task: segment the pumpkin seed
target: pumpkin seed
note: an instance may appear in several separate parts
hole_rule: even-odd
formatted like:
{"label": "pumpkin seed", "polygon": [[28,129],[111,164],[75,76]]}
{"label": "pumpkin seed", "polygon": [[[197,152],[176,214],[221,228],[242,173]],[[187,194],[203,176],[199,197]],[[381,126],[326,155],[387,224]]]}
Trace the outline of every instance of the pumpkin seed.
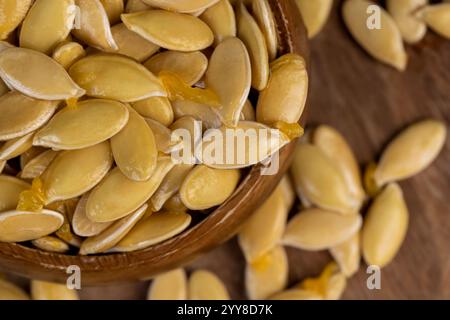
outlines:
{"label": "pumpkin seed", "polygon": [[256,114],[254,108],[249,100],[247,100],[246,103],[245,103],[241,113],[240,121],[256,121]]}
{"label": "pumpkin seed", "polygon": [[66,39],[70,32],[75,18],[75,13],[72,9],[74,5],[74,0],[36,0],[29,11],[22,24],[20,32],[20,46],[42,52],[48,54],[52,52],[56,45]]}
{"label": "pumpkin seed", "polygon": [[73,35],[87,44],[95,48],[106,50],[117,50],[118,48],[112,35],[107,13],[99,0],[75,0],[75,4],[77,5],[79,12],[79,26],[72,31]]}
{"label": "pumpkin seed", "polygon": [[180,196],[179,192],[178,192],[167,200],[164,204],[163,206],[163,210],[167,211],[180,212],[184,212],[188,211],[188,209],[183,203]]}
{"label": "pumpkin seed", "polygon": [[107,14],[109,22],[112,25],[117,23],[121,21],[120,17],[121,15],[124,11],[124,0],[100,0],[100,1],[104,8]]}
{"label": "pumpkin seed", "polygon": [[59,154],[53,161],[41,177],[43,184],[44,197],[47,204],[52,202],[74,198],[79,196],[95,187],[100,182],[110,169],[112,165],[112,156],[108,141],[97,145],[79,150],[65,151]]}
{"label": "pumpkin seed", "polygon": [[279,185],[280,188],[284,199],[284,202],[286,206],[289,212],[292,208],[296,198],[295,191],[292,184],[291,180],[288,174],[285,174],[282,179]]}
{"label": "pumpkin seed", "polygon": [[0,75],[5,82],[11,87],[24,94],[37,99],[48,100],[62,100],[82,96],[86,92],[75,84],[69,76],[62,66],[52,59],[42,53],[28,49],[22,48],[10,48],[0,52]]}
{"label": "pumpkin seed", "polygon": [[[82,242],[82,238],[74,234],[71,227],[71,223],[73,219],[71,217],[76,209],[77,203],[73,203],[69,200],[64,202],[64,223],[61,228],[58,229],[55,233],[56,236],[65,242],[69,244],[74,247],[79,248]],[[68,202],[71,205],[67,205]]]}
{"label": "pumpkin seed", "polygon": [[365,193],[362,184],[361,174],[358,163],[352,150],[343,136],[335,129],[329,126],[321,125],[314,132],[312,138],[313,144],[319,147],[338,167],[351,193],[358,203],[357,208],[358,210],[360,208],[365,198]]}
{"label": "pumpkin seed", "polygon": [[187,300],[187,281],[185,271],[182,269],[176,269],[171,271],[161,274],[154,278],[148,291],[147,300]]}
{"label": "pumpkin seed", "polygon": [[77,235],[84,237],[91,237],[96,236],[103,232],[106,229],[111,226],[112,222],[100,223],[89,220],[86,214],[86,206],[90,193],[85,193],[82,197],[78,203],[74,212],[73,217],[71,223],[73,230]]}
{"label": "pumpkin seed", "polygon": [[248,298],[252,300],[260,300],[265,299],[284,289],[287,283],[288,273],[288,262],[286,252],[282,246],[276,246],[269,252],[257,260],[246,266],[245,275],[245,285]]}
{"label": "pumpkin seed", "polygon": [[28,300],[30,299],[27,293],[21,289],[21,288],[10,282],[4,279],[0,279],[0,300]]}
{"label": "pumpkin seed", "polygon": [[309,144],[298,144],[297,148],[294,154],[294,159],[291,171],[299,197],[304,197],[309,201],[318,206],[325,209],[336,211],[343,214],[347,214],[357,211],[360,204],[353,196],[341,172],[336,164],[329,158],[316,146]]}
{"label": "pumpkin seed", "polygon": [[20,193],[30,188],[30,185],[27,183],[14,177],[4,175],[0,175],[0,212],[7,211],[14,209],[17,205],[19,200]]}
{"label": "pumpkin seed", "polygon": [[95,254],[105,252],[113,247],[123,239],[145,214],[148,207],[148,205],[146,204],[135,212],[115,222],[105,230],[97,235],[84,240],[80,248],[80,254],[83,255]]}
{"label": "pumpkin seed", "polygon": [[219,0],[215,5],[211,6],[207,9],[200,15],[200,19],[204,21],[211,29],[214,35],[214,45],[216,46],[226,38],[229,37],[236,37],[236,25],[235,14],[233,8],[228,0]]}
{"label": "pumpkin seed", "polygon": [[174,73],[180,77],[184,82],[191,86],[198,82],[204,74],[208,65],[208,60],[204,54],[198,51],[192,52],[165,51],[154,56],[144,63],[144,66],[154,74],[158,74],[162,71],[169,71]]}
{"label": "pumpkin seed", "polygon": [[[174,137],[182,139],[183,147],[175,152],[171,154],[175,161],[180,162],[184,164],[196,164],[195,160],[194,155],[195,148],[198,144],[201,138],[202,128],[202,124],[197,122],[193,117],[185,116],[180,118],[173,123],[170,128]],[[185,151],[189,151],[189,154],[185,155]],[[179,130],[186,131],[180,133]],[[180,159],[176,159],[177,155]],[[189,134],[186,137],[185,134]]]}
{"label": "pumpkin seed", "polygon": [[9,160],[21,155],[23,153],[32,147],[33,133],[31,133],[24,136],[10,140],[3,144],[0,148],[0,160]]}
{"label": "pumpkin seed", "polygon": [[219,114],[216,109],[204,104],[200,104],[189,100],[176,100],[172,102],[173,111],[176,119],[179,119],[183,117],[188,116],[195,118],[197,120],[202,122],[206,129],[219,128],[221,125],[221,118]]}
{"label": "pumpkin seed", "polygon": [[145,181],[150,179],[155,169],[157,160],[158,152],[154,134],[144,119],[133,109],[129,107],[129,119],[127,125],[117,134],[111,138],[111,146],[115,161],[117,165],[125,176],[131,180],[140,181]]}
{"label": "pumpkin seed", "polygon": [[270,297],[270,300],[321,300],[324,298],[318,294],[317,293],[306,290],[296,289],[291,289],[289,290],[283,291],[275,294]]}
{"label": "pumpkin seed", "polygon": [[[97,187],[92,192],[86,205],[86,214],[89,219],[95,222],[108,222],[117,220],[135,211],[150,199],[150,198],[157,189],[168,172],[172,169],[174,165],[170,157],[160,157],[157,162],[157,166],[153,174],[149,180],[140,182],[128,179],[118,168],[113,169]],[[126,195],[126,198],[121,197],[120,195]]]}
{"label": "pumpkin seed", "polygon": [[198,18],[190,15],[186,15],[178,13],[161,10],[152,10],[121,15],[122,20],[127,27],[149,41],[166,49],[180,51],[195,51],[204,49],[210,46],[213,42],[214,36],[210,28],[202,21]]}
{"label": "pumpkin seed", "polygon": [[288,209],[283,192],[281,183],[264,203],[253,214],[245,223],[239,233],[238,238],[239,244],[248,263],[254,262],[266,254],[278,244],[282,237],[285,227],[287,221]]}
{"label": "pumpkin seed", "polygon": [[308,75],[304,59],[296,54],[286,54],[271,63],[270,69],[271,73],[267,86],[260,94],[256,110],[257,121],[265,124],[270,125],[278,121],[282,121],[289,124],[298,122],[303,112],[306,100],[308,89]]}
{"label": "pumpkin seed", "polygon": [[79,300],[79,298],[76,290],[69,289],[66,284],[59,284],[41,281],[33,280],[31,282],[31,295],[33,300]]}
{"label": "pumpkin seed", "polygon": [[292,218],[287,225],[285,233],[283,237],[283,244],[306,250],[314,251],[328,249],[336,246],[351,238],[360,228],[362,224],[362,219],[359,214],[343,215],[333,212],[314,208],[302,211]]}
{"label": "pumpkin seed", "polygon": [[168,200],[179,191],[181,185],[194,166],[191,164],[178,164],[168,173],[161,184],[158,189],[150,199],[150,208],[155,212],[159,211]]}
{"label": "pumpkin seed", "polygon": [[252,87],[260,91],[264,89],[267,85],[269,77],[269,60],[268,51],[264,36],[258,25],[254,19],[249,13],[242,2],[241,2],[237,10],[238,37],[242,40],[247,48],[250,57],[252,74]]}
{"label": "pumpkin seed", "polygon": [[10,91],[9,88],[4,81],[0,79],[0,97],[2,96]]}
{"label": "pumpkin seed", "polygon": [[59,153],[55,151],[51,150],[47,150],[32,159],[24,166],[20,175],[21,179],[33,179],[39,177],[44,172]]}
{"label": "pumpkin seed", "polygon": [[229,294],[224,283],[213,273],[209,271],[205,270],[197,270],[191,274],[188,284],[188,295],[190,300],[229,300],[230,298]]}
{"label": "pumpkin seed", "polygon": [[56,237],[50,236],[44,236],[46,237],[39,238],[32,241],[33,246],[34,246],[42,250],[50,252],[64,253],[70,250],[69,245],[65,242]]}
{"label": "pumpkin seed", "polygon": [[59,103],[55,101],[48,101],[38,100],[25,96],[18,92],[12,91],[0,97],[0,140],[8,140],[20,137],[30,133],[41,127],[43,125],[52,117]]}
{"label": "pumpkin seed", "polygon": [[410,126],[398,135],[388,146],[384,151],[382,155],[379,163],[374,173],[374,178],[377,185],[381,186],[387,183],[408,178],[420,172],[430,165],[438,155],[444,146],[446,139],[446,127],[442,122],[430,119],[418,122]]}
{"label": "pumpkin seed", "polygon": [[193,210],[202,210],[214,207],[220,205],[228,199],[234,192],[240,179],[240,171],[235,169],[230,170],[214,169],[203,165],[199,165],[194,168],[185,179],[180,189],[180,196],[185,206]]}
{"label": "pumpkin seed", "polygon": [[393,0],[389,0],[386,2],[387,10],[391,15],[397,25],[404,40],[409,43],[416,43],[421,40],[422,40],[426,33],[427,28],[425,23],[424,23],[413,14],[419,8],[427,4],[429,0],[403,0],[397,1]]}
{"label": "pumpkin seed", "polygon": [[277,32],[276,25],[273,13],[268,2],[264,0],[256,0],[252,2],[252,11],[253,15],[262,31],[264,35],[269,57],[270,60],[274,60],[277,56],[278,44]]}
{"label": "pumpkin seed", "polygon": [[48,124],[38,131],[34,136],[33,145],[40,146],[61,150],[71,150],[84,148],[92,146],[107,140],[116,135],[129,123],[129,114],[125,105],[116,101],[108,100],[93,99],[80,102],[74,107],[69,106],[61,110],[50,120]]}
{"label": "pumpkin seed", "polygon": [[441,3],[439,4],[429,5],[420,10],[418,14],[429,27],[434,31],[445,38],[450,39],[450,33],[449,29],[450,19],[450,3]]}
{"label": "pumpkin seed", "polygon": [[62,225],[64,220],[62,215],[57,212],[43,209],[41,212],[28,212],[12,210],[13,211],[7,211],[0,213],[0,242],[22,242],[37,239],[50,234],[57,230]]}
{"label": "pumpkin seed", "polygon": [[21,154],[20,159],[20,166],[22,170],[26,165],[30,161],[47,150],[46,148],[38,147],[33,147]]}
{"label": "pumpkin seed", "polygon": [[304,0],[296,0],[296,3],[301,14],[304,22],[307,29],[309,38],[314,38],[323,28],[327,21],[331,11],[333,4],[333,0],[318,0],[314,1]]}
{"label": "pumpkin seed", "polygon": [[143,2],[151,6],[156,7],[162,8],[167,10],[180,12],[187,13],[191,13],[208,8],[218,2],[220,0],[161,0],[143,0]]}
{"label": "pumpkin seed", "polygon": [[360,248],[360,233],[355,233],[351,238],[336,246],[330,249],[330,253],[338,264],[343,274],[347,277],[354,275],[358,271],[360,264],[361,257]]}
{"label": "pumpkin seed", "polygon": [[32,3],[32,0],[3,0],[0,9],[0,40],[5,40],[19,25],[25,17]]}
{"label": "pumpkin seed", "polygon": [[276,129],[272,129],[258,122],[242,121],[234,128],[229,128],[223,125],[221,128],[208,130],[203,137],[202,143],[197,146],[196,153],[197,158],[201,160],[203,164],[213,168],[223,169],[242,168],[250,166],[265,160],[278,151],[289,142],[289,138]]}
{"label": "pumpkin seed", "polygon": [[345,276],[341,273],[336,263],[330,262],[324,269],[319,277],[315,278],[308,278],[301,282],[298,286],[299,289],[305,290],[309,291],[314,292],[320,295],[326,300],[336,300],[340,298],[345,289],[346,285],[346,280]]}
{"label": "pumpkin seed", "polygon": [[[95,97],[117,100],[125,102],[133,102],[156,96],[166,96],[165,90],[159,80],[144,67],[136,62],[123,56],[108,54],[98,54],[81,59],[72,66],[69,71],[72,78],[82,87],[86,89],[88,95]],[[127,82],[122,80],[127,78]]]}
{"label": "pumpkin seed", "polygon": [[141,62],[145,61],[159,50],[159,46],[156,45],[151,42],[146,40],[136,33],[131,31],[122,23],[116,25],[111,28],[112,35],[119,49],[115,52],[129,57]]}
{"label": "pumpkin seed", "polygon": [[174,150],[179,149],[182,145],[182,141],[178,140],[172,139],[172,134],[171,130],[164,126],[159,122],[152,119],[145,119],[145,120],[153,133],[156,141],[157,150],[163,153],[170,154]]}
{"label": "pumpkin seed", "polygon": [[[343,3],[343,15],[344,21],[351,34],[362,47],[371,55],[375,58],[387,64],[392,66],[401,71],[405,70],[408,58],[404,47],[401,34],[397,26],[392,18],[382,7],[371,1],[363,0],[350,0]],[[380,13],[380,24],[383,28],[368,28],[367,24],[369,17],[369,6],[377,6]]]}
{"label": "pumpkin seed", "polygon": [[150,98],[132,103],[132,107],[142,116],[145,118],[149,118],[159,122],[164,126],[169,127],[173,123],[174,119],[174,115],[172,107],[170,101],[165,97],[152,97]]}
{"label": "pumpkin seed", "polygon": [[[235,37],[231,37],[224,40],[216,47],[210,59],[209,66],[206,75],[205,82],[207,86],[215,92],[218,96],[222,106],[219,111],[222,118],[223,123],[228,126],[237,126],[241,112],[249,93],[251,82],[251,67],[249,55],[245,46],[242,41]],[[229,81],[229,74],[233,74],[233,81]]]}
{"label": "pumpkin seed", "polygon": [[375,199],[368,212],[362,232],[362,250],[365,261],[369,265],[376,265],[380,267],[384,267],[391,262],[399,250],[405,238],[408,226],[409,215],[407,207],[404,201],[402,190],[397,184],[393,183],[387,186]]}
{"label": "pumpkin seed", "polygon": [[125,7],[125,11],[126,13],[130,13],[142,11],[146,11],[151,9],[151,6],[150,6],[146,4],[141,0],[128,0]]}
{"label": "pumpkin seed", "polygon": [[110,251],[115,252],[128,252],[143,249],[171,238],[182,232],[190,225],[191,217],[189,214],[178,212],[157,212],[159,213],[154,213],[138,222],[134,228]]}
{"label": "pumpkin seed", "polygon": [[52,58],[60,64],[67,70],[77,61],[85,56],[86,52],[82,46],[76,42],[64,42],[57,46],[53,52]]}

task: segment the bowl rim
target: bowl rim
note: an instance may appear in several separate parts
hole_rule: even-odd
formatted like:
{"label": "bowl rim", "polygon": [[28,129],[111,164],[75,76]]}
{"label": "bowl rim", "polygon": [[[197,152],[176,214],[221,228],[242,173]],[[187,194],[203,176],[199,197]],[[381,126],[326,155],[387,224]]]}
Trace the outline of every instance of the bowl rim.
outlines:
{"label": "bowl rim", "polygon": [[[202,253],[206,252],[234,236],[240,226],[263,201],[264,195],[269,195],[287,171],[293,155],[296,141],[292,141],[279,152],[280,169],[276,175],[266,176],[261,175],[261,165],[254,166],[241,182],[237,189],[230,198],[201,221],[178,235],[161,243],[133,252],[103,254],[91,256],[69,255],[44,251],[14,243],[0,243],[0,269],[29,278],[64,283],[70,275],[67,271],[69,266],[79,266],[81,273],[81,284],[87,286],[148,279],[157,274],[186,264]],[[294,0],[268,0],[276,21],[279,43],[279,50],[280,54],[291,53],[297,53],[303,56],[310,72],[308,37],[300,13],[297,9]],[[308,107],[307,105],[302,116],[301,123],[305,123]],[[256,198],[255,194],[262,195]]]}

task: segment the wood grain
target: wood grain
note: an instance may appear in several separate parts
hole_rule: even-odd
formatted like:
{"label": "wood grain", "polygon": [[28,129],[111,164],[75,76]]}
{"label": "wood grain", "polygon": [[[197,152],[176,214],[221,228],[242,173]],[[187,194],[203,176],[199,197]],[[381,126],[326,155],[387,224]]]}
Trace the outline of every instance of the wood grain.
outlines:
{"label": "wood grain", "polygon": [[[450,126],[450,41],[445,40],[430,32],[420,44],[407,48],[410,59],[407,71],[400,73],[373,60],[353,41],[344,26],[339,13],[340,1],[336,1],[330,20],[324,30],[312,42],[312,91],[310,97],[311,106],[309,116],[311,124],[325,123],[334,126],[347,137],[362,165],[377,157],[384,146],[397,132],[410,123],[428,117],[440,119]],[[450,192],[450,140],[447,140],[444,150],[431,167],[417,176],[401,183],[410,212],[410,225],[405,242],[395,260],[382,271],[382,290],[369,291],[366,286],[367,275],[363,264],[357,275],[350,280],[344,298],[351,299],[450,299],[450,212],[448,203]],[[234,298],[245,299],[243,280],[244,261],[235,241],[233,240],[197,260],[188,268],[207,268],[217,273],[226,283]],[[288,248],[290,264],[290,284],[295,283],[305,277],[316,275],[331,258],[327,252],[310,253]],[[81,295],[86,298],[101,298],[105,296],[97,289],[87,289]],[[136,283],[135,295],[145,298],[145,286]],[[121,288],[116,288],[114,298],[121,298],[127,295]]]}

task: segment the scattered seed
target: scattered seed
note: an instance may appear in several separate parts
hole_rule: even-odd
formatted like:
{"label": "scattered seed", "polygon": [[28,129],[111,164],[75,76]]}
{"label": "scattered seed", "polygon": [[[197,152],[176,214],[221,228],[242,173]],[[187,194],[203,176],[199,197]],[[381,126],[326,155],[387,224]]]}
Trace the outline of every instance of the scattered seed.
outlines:
{"label": "scattered seed", "polygon": [[177,269],[161,274],[157,276],[153,279],[148,291],[147,300],[187,300],[187,281],[185,271],[182,269]]}
{"label": "scattered seed", "polygon": [[190,277],[188,284],[188,296],[190,300],[229,300],[230,298],[229,294],[225,286],[221,280],[214,274],[206,270],[196,270]]}

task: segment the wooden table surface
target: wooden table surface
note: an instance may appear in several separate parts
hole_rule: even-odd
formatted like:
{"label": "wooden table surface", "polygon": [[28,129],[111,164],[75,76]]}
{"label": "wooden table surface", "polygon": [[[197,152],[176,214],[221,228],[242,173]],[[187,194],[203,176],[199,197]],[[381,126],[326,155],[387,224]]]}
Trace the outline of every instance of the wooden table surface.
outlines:
{"label": "wooden table surface", "polygon": [[[344,26],[339,11],[341,1],[335,1],[335,8],[326,27],[312,42],[312,91],[310,96],[311,106],[307,122],[312,125],[322,123],[332,125],[347,137],[362,166],[378,156],[383,146],[401,129],[414,121],[428,117],[433,117],[445,121],[448,127],[450,123],[450,41],[445,40],[430,32],[420,44],[407,48],[410,59],[407,71],[401,73],[370,58],[351,38]],[[349,280],[343,299],[450,299],[450,211],[449,207],[450,185],[450,140],[447,140],[444,150],[430,168],[417,176],[401,183],[410,212],[410,225],[406,239],[398,255],[392,263],[381,271],[381,290],[368,290],[366,286],[367,276],[364,263],[357,274]],[[244,261],[236,242],[232,240],[192,263],[187,269],[206,268],[211,270],[224,280],[233,298],[245,300],[244,279]],[[288,248],[290,267],[290,285],[307,276],[316,275],[331,258],[327,252],[310,253]],[[145,299],[148,282],[142,282],[95,288],[84,288],[81,293],[83,299]]]}

